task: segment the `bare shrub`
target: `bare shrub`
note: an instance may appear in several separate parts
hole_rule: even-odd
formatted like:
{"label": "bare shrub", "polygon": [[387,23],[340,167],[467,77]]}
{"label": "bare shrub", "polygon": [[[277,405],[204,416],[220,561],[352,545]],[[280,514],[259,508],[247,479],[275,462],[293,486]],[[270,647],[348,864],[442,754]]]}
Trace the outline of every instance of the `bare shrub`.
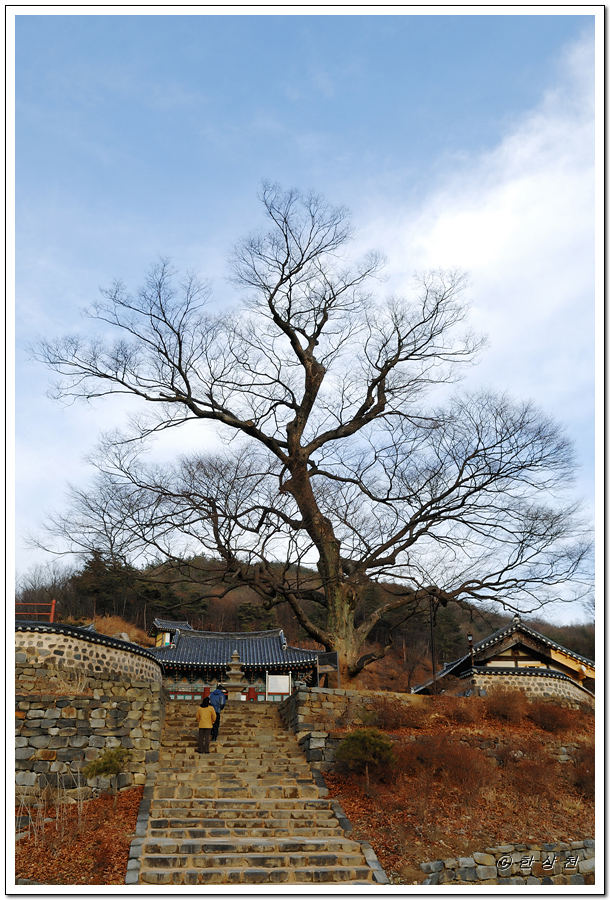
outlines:
{"label": "bare shrub", "polygon": [[517,689],[510,690],[506,689],[494,689],[489,695],[484,703],[486,715],[491,718],[501,721],[505,721],[513,724],[517,724],[521,722],[525,715],[528,707],[527,699],[521,690]]}
{"label": "bare shrub", "polygon": [[593,799],[595,792],[595,752],[593,746],[584,746],[579,749],[575,756],[575,764],[573,772],[573,782],[575,787],[582,796],[586,799]]}
{"label": "bare shrub", "polygon": [[448,756],[455,753],[456,745],[450,741],[446,735],[425,735],[420,737],[415,741],[401,744],[397,754],[399,764],[404,771],[410,774],[417,774],[425,771],[433,777],[437,777],[445,771]]}
{"label": "bare shrub", "polygon": [[419,729],[425,726],[429,718],[429,710],[421,704],[409,703],[404,703],[398,700],[388,699],[382,699],[376,704],[376,718],[378,727],[387,731],[391,731],[403,728]]}
{"label": "bare shrub", "polygon": [[556,797],[558,780],[557,775],[557,764],[552,762],[548,759],[530,759],[524,758],[516,760],[511,768],[510,778],[514,791],[525,799],[529,799],[534,796],[551,798]]}
{"label": "bare shrub", "polygon": [[497,747],[494,754],[498,764],[503,770],[507,770],[513,766],[516,761],[515,751],[514,748],[506,744],[502,744]]}
{"label": "bare shrub", "polygon": [[491,760],[482,752],[461,741],[453,741],[445,735],[420,736],[416,741],[401,743],[396,749],[397,767],[400,772],[411,777],[421,778],[425,774],[434,779],[444,782],[447,787],[458,788],[464,797],[472,798],[484,787],[489,787],[496,781],[497,776]]}
{"label": "bare shrub", "polygon": [[442,709],[444,715],[451,721],[457,724],[466,725],[473,725],[479,723],[482,717],[483,710],[480,702],[478,698],[450,698],[444,698]]}
{"label": "bare shrub", "polygon": [[497,780],[497,774],[489,757],[480,751],[461,742],[447,747],[448,752],[444,760],[443,774],[449,784],[460,789],[466,797],[473,798],[484,786],[489,787]]}
{"label": "bare shrub", "polygon": [[387,700],[378,700],[376,707],[377,721],[377,726],[385,731],[395,731],[400,728],[423,728],[428,722],[430,715],[430,710],[421,703],[403,703],[399,700]]}
{"label": "bare shrub", "polygon": [[401,742],[395,748],[395,754],[397,761],[397,769],[400,774],[411,776],[415,776],[420,771],[421,767],[418,757],[419,748],[415,742]]}
{"label": "bare shrub", "polygon": [[567,730],[572,724],[571,710],[564,709],[552,702],[539,701],[530,702],[527,712],[528,717],[539,727],[546,731],[553,733]]}

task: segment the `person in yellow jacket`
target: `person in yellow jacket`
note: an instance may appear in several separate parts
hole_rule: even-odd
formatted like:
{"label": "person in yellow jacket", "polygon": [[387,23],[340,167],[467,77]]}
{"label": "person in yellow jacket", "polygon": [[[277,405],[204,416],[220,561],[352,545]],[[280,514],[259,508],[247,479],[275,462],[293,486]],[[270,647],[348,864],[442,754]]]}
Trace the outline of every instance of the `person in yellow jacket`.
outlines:
{"label": "person in yellow jacket", "polygon": [[208,697],[204,697],[201,703],[197,710],[197,720],[199,728],[198,737],[198,753],[209,753],[210,737],[213,725],[216,719],[216,713],[214,709],[210,704]]}

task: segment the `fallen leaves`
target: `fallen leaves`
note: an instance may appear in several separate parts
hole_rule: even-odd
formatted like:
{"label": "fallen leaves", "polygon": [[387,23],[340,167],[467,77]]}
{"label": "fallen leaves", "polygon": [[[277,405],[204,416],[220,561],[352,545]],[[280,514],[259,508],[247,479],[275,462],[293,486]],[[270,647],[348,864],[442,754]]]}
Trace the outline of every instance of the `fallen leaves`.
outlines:
{"label": "fallen leaves", "polygon": [[[442,773],[436,777],[416,776],[400,773],[385,783],[372,784],[367,790],[363,776],[325,773],[330,796],[339,800],[354,828],[354,837],[370,842],[392,883],[421,883],[424,877],[419,868],[421,862],[467,855],[476,850],[504,843],[572,841],[594,836],[594,805],[576,794],[568,776],[569,770],[560,764],[548,765],[546,791],[520,790],[519,785],[502,776],[504,769],[498,770],[498,779],[493,785],[474,792],[457,790]],[[528,747],[543,734],[529,722],[515,727],[485,723],[485,739],[497,737]],[[463,742],[482,732],[480,728],[447,726],[440,718],[434,723],[430,723],[416,734],[446,736],[448,731]],[[581,734],[571,736],[580,742],[593,740],[593,724],[583,720]],[[404,739],[409,738],[401,728],[399,735]]]}
{"label": "fallen leaves", "polygon": [[44,833],[19,840],[16,846],[16,879],[30,879],[40,884],[87,885],[124,885],[130,845],[134,835],[138,811],[143,791],[142,786],[119,792],[116,809],[113,809],[114,798],[109,793],[85,802],[79,818],[77,803],[60,812],[51,807],[46,810],[46,818],[51,819],[45,826]]}

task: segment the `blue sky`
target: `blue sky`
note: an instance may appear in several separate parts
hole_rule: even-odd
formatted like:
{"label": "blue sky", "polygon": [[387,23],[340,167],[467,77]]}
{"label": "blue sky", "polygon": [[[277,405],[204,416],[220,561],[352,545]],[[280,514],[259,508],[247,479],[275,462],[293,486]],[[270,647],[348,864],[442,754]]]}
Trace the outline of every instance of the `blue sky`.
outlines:
{"label": "blue sky", "polygon": [[[530,397],[567,424],[583,464],[577,489],[592,509],[594,462],[594,11],[601,7],[545,7],[546,15],[522,15],[527,7],[508,7],[508,15],[493,14],[494,7],[472,7],[481,14],[408,14],[274,15],[175,15],[88,15],[71,6],[72,15],[52,14],[15,16],[15,176],[16,566],[20,574],[46,557],[24,548],[23,535],[62,503],[66,480],[83,481],[89,474],[84,458],[101,431],[121,424],[130,406],[114,402],[62,408],[45,396],[50,374],[27,358],[26,345],[37,335],[81,331],[87,326],[78,313],[118,276],[134,288],[159,254],[169,254],[178,267],[194,269],[212,280],[219,307],[234,301],[226,276],[226,258],[234,242],[261,222],[257,191],[264,177],[289,187],[316,188],[332,202],[350,206],[358,232],[354,250],[372,247],[388,255],[388,291],[405,292],[415,269],[458,265],[470,271],[473,325],[489,335],[490,347],[470,379]],[[169,435],[159,453],[184,449],[179,438]]]}

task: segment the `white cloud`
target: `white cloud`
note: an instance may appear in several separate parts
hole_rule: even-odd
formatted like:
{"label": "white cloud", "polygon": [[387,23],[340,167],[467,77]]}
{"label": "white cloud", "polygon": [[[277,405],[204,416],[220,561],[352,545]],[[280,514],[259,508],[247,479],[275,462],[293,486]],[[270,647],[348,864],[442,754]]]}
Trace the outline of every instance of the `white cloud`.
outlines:
{"label": "white cloud", "polygon": [[489,335],[491,346],[476,373],[477,378],[537,399],[549,410],[582,422],[583,415],[592,415],[593,394],[594,238],[594,122],[592,98],[592,43],[583,40],[566,55],[560,83],[545,96],[540,106],[516,123],[497,148],[480,156],[455,161],[416,209],[396,206],[377,212],[361,241],[382,248],[389,258],[389,291],[405,292],[405,273],[427,268],[458,267],[470,272],[473,324]]}

